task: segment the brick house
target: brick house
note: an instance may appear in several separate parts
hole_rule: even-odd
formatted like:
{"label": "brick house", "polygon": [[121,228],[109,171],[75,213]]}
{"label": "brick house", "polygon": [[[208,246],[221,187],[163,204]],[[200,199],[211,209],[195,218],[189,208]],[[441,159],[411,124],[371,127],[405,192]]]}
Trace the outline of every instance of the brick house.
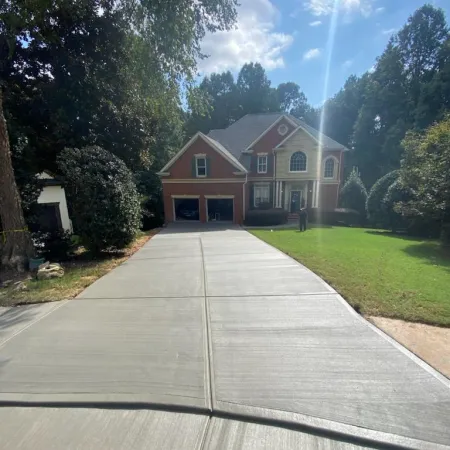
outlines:
{"label": "brick house", "polygon": [[256,208],[262,203],[270,203],[273,207],[286,209],[294,216],[302,205],[331,211],[337,207],[340,187],[343,177],[343,156],[348,149],[291,115],[281,113],[247,114],[226,129],[212,130],[206,135],[199,132],[171,159],[159,173],[162,181],[166,222],[193,220],[202,222],[215,221],[226,221],[242,224],[248,210]]}

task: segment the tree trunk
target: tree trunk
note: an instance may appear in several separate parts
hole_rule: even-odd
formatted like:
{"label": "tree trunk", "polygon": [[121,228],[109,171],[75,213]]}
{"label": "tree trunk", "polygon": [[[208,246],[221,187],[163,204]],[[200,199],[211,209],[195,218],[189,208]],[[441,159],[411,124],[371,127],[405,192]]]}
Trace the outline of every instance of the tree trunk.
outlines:
{"label": "tree trunk", "polygon": [[20,197],[15,180],[12,164],[7,127],[3,111],[3,94],[1,86],[0,89],[0,198],[0,216],[3,234],[0,236],[1,264],[7,268],[22,271],[27,269],[28,259],[33,256],[33,246],[30,235],[26,230],[26,224],[23,215]]}

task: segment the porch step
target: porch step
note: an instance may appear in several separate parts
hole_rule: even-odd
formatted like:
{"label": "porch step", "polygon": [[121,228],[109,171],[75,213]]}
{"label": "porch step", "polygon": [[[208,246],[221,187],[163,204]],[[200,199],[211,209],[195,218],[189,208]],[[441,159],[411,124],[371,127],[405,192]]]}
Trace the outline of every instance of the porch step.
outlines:
{"label": "porch step", "polygon": [[299,217],[300,216],[296,213],[289,213],[288,215],[288,219],[292,220],[294,219],[298,219]]}

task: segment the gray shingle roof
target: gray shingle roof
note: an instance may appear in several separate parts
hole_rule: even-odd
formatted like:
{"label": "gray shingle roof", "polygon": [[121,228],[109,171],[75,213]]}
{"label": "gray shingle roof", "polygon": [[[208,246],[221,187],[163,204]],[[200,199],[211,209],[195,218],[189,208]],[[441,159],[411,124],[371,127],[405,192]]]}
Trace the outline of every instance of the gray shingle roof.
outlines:
{"label": "gray shingle roof", "polygon": [[242,152],[276,121],[282,116],[285,115],[295,123],[303,128],[315,138],[319,141],[321,136],[325,150],[347,149],[342,145],[300,120],[290,115],[282,113],[265,113],[261,114],[249,114],[243,117],[225,129],[221,129],[211,130],[208,134],[208,136],[221,144],[233,155],[242,162]]}
{"label": "gray shingle roof", "polygon": [[202,135],[210,142],[230,160],[235,164],[235,166],[244,172],[246,172],[246,169],[236,157],[230,152],[219,142],[212,138],[208,135],[209,136]]}

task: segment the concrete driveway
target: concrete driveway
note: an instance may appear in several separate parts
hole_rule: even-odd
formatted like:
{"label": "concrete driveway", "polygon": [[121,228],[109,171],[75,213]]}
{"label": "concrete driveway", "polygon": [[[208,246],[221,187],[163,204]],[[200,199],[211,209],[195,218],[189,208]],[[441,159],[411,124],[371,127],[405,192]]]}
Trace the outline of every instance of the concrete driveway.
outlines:
{"label": "concrete driveway", "polygon": [[450,382],[355,313],[331,287],[299,263],[239,228],[171,226],[156,236],[125,263],[92,285],[74,301],[0,311],[0,449],[45,449],[211,449],[386,448],[390,446],[427,449],[450,448]]}

